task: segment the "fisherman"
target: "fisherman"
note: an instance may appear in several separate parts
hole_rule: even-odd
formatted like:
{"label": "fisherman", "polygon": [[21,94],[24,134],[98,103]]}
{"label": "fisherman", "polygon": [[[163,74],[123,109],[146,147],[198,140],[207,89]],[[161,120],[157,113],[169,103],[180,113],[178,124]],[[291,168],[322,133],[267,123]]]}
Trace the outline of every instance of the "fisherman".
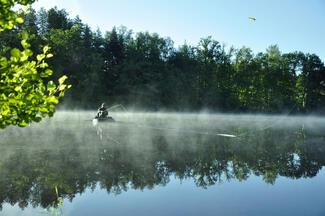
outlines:
{"label": "fisherman", "polygon": [[108,111],[106,107],[105,103],[102,103],[100,107],[99,106],[98,111],[96,117],[97,118],[107,118],[108,116]]}

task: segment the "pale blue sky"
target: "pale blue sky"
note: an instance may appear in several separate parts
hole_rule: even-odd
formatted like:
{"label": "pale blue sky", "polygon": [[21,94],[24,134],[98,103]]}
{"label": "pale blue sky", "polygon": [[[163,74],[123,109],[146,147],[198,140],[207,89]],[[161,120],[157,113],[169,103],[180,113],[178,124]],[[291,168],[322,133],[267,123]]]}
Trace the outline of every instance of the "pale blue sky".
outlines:
{"label": "pale blue sky", "polygon": [[[299,51],[315,53],[325,60],[325,0],[172,0],[82,0],[38,0],[33,7],[37,9],[44,7],[48,9],[56,5],[60,8],[65,8],[72,17],[79,15],[83,22],[89,24],[94,31],[98,26],[104,32],[115,26],[123,25],[135,32],[142,31],[155,32],[164,37],[170,36],[177,46],[187,41],[188,44],[197,44],[200,38],[211,35],[215,39],[229,46],[233,45],[237,48],[244,46],[250,47],[255,52],[264,51],[269,45],[278,44],[282,52]],[[248,19],[249,15],[257,18],[255,22]]]}

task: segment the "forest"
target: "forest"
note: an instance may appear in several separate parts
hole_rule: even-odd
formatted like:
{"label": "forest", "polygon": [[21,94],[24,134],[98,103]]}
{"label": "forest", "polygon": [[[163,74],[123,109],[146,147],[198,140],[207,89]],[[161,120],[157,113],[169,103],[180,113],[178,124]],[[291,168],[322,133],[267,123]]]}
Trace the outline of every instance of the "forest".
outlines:
{"label": "forest", "polygon": [[29,13],[24,15],[25,22],[16,26],[13,30],[7,30],[0,32],[0,56],[10,55],[7,47],[21,47],[20,32],[27,32],[31,35],[29,41],[35,53],[40,53],[44,45],[49,45],[50,50],[54,57],[48,60],[49,66],[54,72],[52,78],[57,79],[65,74],[68,78],[67,82],[73,86],[66,93],[60,104],[61,108],[76,109],[96,109],[101,102],[105,102],[109,105],[120,104],[126,107],[149,111],[197,111],[208,110],[214,112],[287,113],[325,113],[325,69],[324,62],[315,54],[305,53],[298,51],[287,53],[282,53],[277,45],[270,45],[265,52],[255,53],[248,47],[235,48],[227,46],[211,37],[204,37],[194,46],[185,43],[176,48],[171,38],[163,38],[156,33],[144,32],[135,32],[123,26],[114,27],[109,31],[93,30],[78,17],[72,19],[66,11],[55,7],[49,10],[41,9],[37,11],[31,8]]}

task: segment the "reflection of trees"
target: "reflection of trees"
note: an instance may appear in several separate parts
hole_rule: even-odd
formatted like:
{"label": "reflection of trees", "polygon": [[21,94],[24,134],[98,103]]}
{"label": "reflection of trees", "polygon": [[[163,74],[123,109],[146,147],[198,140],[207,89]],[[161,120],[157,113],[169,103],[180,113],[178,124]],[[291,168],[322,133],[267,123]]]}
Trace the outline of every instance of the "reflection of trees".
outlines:
{"label": "reflection of trees", "polygon": [[[324,137],[312,134],[310,135],[308,131],[299,129],[290,131],[272,130],[264,130],[233,139],[213,136],[164,133],[160,131],[124,128],[122,131],[117,128],[111,128],[109,135],[120,142],[113,142],[103,136],[102,140],[97,137],[95,132],[86,132],[90,128],[79,129],[80,132],[56,129],[52,136],[53,131],[44,132],[44,139],[39,139],[37,134],[28,134],[30,137],[28,147],[24,148],[24,143],[28,140],[19,138],[11,140],[5,156],[0,158],[0,203],[18,204],[22,209],[28,205],[47,207],[56,200],[54,187],[58,186],[60,196],[72,200],[76,194],[83,193],[87,187],[94,189],[97,185],[111,193],[118,194],[131,188],[136,189],[153,188],[157,185],[167,185],[172,174],[179,179],[191,179],[200,187],[205,187],[234,179],[240,181],[248,179],[250,175],[261,176],[265,182],[273,184],[278,176],[283,176],[295,179],[315,176],[325,163],[325,156]],[[60,134],[60,143],[57,143],[57,134]],[[16,137],[22,137],[27,134],[21,134]],[[110,128],[103,128],[104,132]]]}

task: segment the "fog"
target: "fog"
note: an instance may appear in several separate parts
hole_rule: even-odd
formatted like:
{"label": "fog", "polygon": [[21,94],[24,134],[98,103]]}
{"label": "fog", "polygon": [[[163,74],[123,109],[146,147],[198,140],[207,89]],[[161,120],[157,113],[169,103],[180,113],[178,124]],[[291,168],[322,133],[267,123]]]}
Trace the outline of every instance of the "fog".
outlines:
{"label": "fog", "polygon": [[116,122],[102,122],[92,124],[96,111],[59,111],[54,116],[24,128],[10,127],[0,131],[0,204],[10,203],[25,207],[31,204],[45,208],[57,201],[53,189],[57,185],[61,196],[73,202],[74,196],[78,193],[82,194],[85,190],[99,188],[113,194],[119,194],[132,189],[138,190],[153,189],[158,186],[168,187],[171,179],[193,182],[197,187],[206,188],[226,182],[246,181],[259,175],[266,184],[276,184],[278,177],[284,177],[290,179],[315,178],[325,164],[325,118],[314,116],[248,115],[216,114],[200,113],[196,114],[125,112],[109,112]]}
{"label": "fog", "polygon": [[[79,151],[78,161],[88,160],[89,152],[93,152],[93,156],[106,149],[117,149],[122,152],[129,152],[134,160],[141,160],[145,158],[156,157],[156,151],[178,150],[191,151],[194,155],[197,148],[208,149],[212,146],[216,148],[222,147],[226,148],[241,149],[249,146],[254,147],[262,145],[266,147],[274,145],[278,147],[289,145],[293,142],[303,144],[311,142],[324,145],[325,118],[316,117],[263,115],[250,115],[214,114],[202,113],[194,114],[134,112],[109,112],[116,122],[100,122],[94,125],[92,121],[96,111],[58,111],[53,118],[48,118],[39,123],[34,123],[25,128],[11,127],[0,131],[0,147],[2,151],[2,160],[10,158],[11,154],[16,154],[19,148],[24,154],[31,154],[46,149],[50,153],[68,150]],[[298,149],[292,149],[293,153]]]}
{"label": "fog", "polygon": [[[31,148],[38,143],[43,146],[57,148],[60,144],[68,133],[72,136],[68,138],[73,140],[73,144],[94,147],[96,143],[109,142],[114,140],[116,143],[125,142],[133,145],[133,147],[140,147],[149,143],[142,143],[146,139],[151,139],[158,134],[170,140],[170,145],[176,145],[177,139],[185,136],[190,140],[194,139],[199,135],[204,139],[218,139],[218,136],[225,137],[237,142],[242,141],[251,136],[256,136],[271,131],[287,131],[289,135],[292,131],[299,130],[318,136],[322,136],[325,129],[325,118],[316,116],[298,116],[276,115],[249,115],[227,114],[191,113],[184,113],[130,112],[110,112],[110,114],[115,120],[115,122],[103,122],[95,123],[92,121],[97,111],[60,111],[55,113],[54,117],[45,119],[39,123],[33,123],[25,128],[11,127],[0,131],[2,147],[14,143],[21,143],[21,147],[27,148]],[[141,139],[141,145],[133,143]],[[195,145],[195,141],[190,144]]]}

